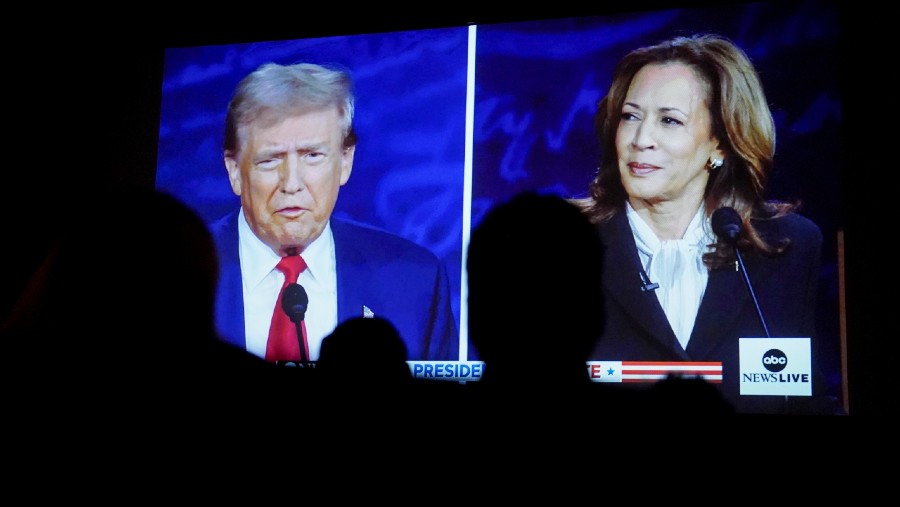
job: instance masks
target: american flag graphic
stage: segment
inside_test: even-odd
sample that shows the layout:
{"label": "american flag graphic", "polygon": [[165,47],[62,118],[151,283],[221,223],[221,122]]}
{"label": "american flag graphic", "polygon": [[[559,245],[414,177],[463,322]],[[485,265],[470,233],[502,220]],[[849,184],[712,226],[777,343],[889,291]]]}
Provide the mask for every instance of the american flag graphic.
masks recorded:
{"label": "american flag graphic", "polygon": [[686,377],[701,377],[711,383],[722,383],[722,362],[646,361],[587,361],[588,371],[593,382],[609,382],[650,383],[662,380],[671,375]]}

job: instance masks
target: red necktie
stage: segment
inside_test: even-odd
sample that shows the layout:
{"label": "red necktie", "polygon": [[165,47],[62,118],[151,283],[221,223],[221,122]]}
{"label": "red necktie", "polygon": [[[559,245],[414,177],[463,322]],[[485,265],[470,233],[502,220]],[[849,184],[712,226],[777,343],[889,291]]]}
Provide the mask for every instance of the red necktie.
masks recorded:
{"label": "red necktie", "polygon": [[306,336],[305,320],[300,322],[303,335],[303,350],[300,350],[297,334],[297,328],[283,309],[281,300],[285,289],[289,284],[296,282],[300,273],[308,267],[300,255],[284,256],[276,267],[285,274],[285,279],[276,302],[269,331],[266,353],[266,361],[309,361],[309,354]]}

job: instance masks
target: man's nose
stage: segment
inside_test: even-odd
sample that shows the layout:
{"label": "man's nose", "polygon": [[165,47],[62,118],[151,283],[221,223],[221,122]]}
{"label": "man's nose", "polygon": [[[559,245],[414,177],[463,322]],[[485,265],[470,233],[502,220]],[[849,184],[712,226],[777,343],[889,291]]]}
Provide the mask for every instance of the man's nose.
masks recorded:
{"label": "man's nose", "polygon": [[286,193],[295,193],[300,191],[304,188],[303,173],[303,167],[297,155],[289,155],[286,160],[282,168],[281,177],[281,181],[282,191]]}

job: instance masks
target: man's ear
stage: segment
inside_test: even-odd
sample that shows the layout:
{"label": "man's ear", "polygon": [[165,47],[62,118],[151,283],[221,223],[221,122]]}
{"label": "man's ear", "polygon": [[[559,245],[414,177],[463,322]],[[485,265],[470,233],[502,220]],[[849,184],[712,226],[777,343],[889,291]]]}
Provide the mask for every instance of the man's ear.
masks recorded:
{"label": "man's ear", "polygon": [[341,167],[340,184],[343,185],[348,181],[351,174],[355,152],[355,145],[343,149],[341,157]]}
{"label": "man's ear", "polygon": [[240,167],[233,155],[226,153],[224,157],[224,161],[233,193],[239,197],[241,194],[241,182]]}

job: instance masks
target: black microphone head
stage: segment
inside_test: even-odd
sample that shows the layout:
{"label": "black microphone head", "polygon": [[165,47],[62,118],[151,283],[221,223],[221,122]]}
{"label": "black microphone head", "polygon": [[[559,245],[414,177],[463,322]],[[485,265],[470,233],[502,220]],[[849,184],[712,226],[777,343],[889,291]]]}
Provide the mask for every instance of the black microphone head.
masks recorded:
{"label": "black microphone head", "polygon": [[731,243],[736,242],[742,229],[742,221],[740,216],[732,207],[722,207],[714,211],[711,220],[711,224],[714,232],[719,238]]}
{"label": "black microphone head", "polygon": [[290,283],[284,290],[282,296],[282,307],[284,311],[294,323],[300,322],[304,319],[308,304],[308,296],[304,288],[300,285],[296,283]]}

